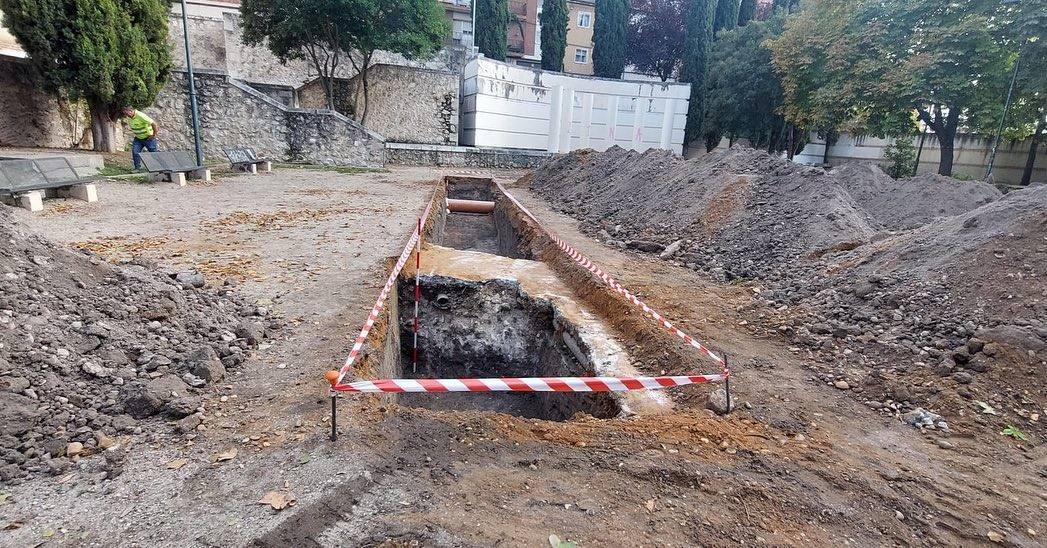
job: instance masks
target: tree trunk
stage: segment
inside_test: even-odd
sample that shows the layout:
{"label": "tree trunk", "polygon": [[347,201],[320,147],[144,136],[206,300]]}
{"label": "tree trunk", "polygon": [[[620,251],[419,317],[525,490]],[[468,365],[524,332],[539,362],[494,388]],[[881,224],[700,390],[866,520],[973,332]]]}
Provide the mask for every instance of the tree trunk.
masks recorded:
{"label": "tree trunk", "polygon": [[321,77],[323,84],[326,98],[327,108],[329,110],[335,110],[334,100],[333,77],[329,76],[323,76]]}
{"label": "tree trunk", "polygon": [[951,105],[944,126],[941,132],[937,132],[941,154],[938,174],[946,176],[951,176],[953,172],[954,154],[954,146],[959,117],[960,108]]}
{"label": "tree trunk", "polygon": [[114,117],[114,110],[110,105],[97,101],[89,101],[89,106],[91,121],[91,132],[94,150],[102,152],[117,152],[117,140],[118,126],[117,121]]}
{"label": "tree trunk", "polygon": [[360,72],[364,99],[364,106],[359,120],[361,125],[365,125],[369,107],[369,81],[368,77],[369,73],[369,67],[371,63],[372,55],[371,53],[364,55],[362,62],[362,68]]}
{"label": "tree trunk", "polygon": [[795,130],[795,127],[791,124],[789,124],[787,144],[788,149],[787,152],[787,156],[788,160],[792,161],[794,157]]}
{"label": "tree trunk", "polygon": [[1020,184],[1027,187],[1030,183],[1041,138],[1047,122],[1043,119],[1041,114],[1041,119],[1037,125],[1035,132],[1032,136],[1026,163]]}
{"label": "tree trunk", "polygon": [[825,142],[823,152],[823,166],[827,166],[829,163],[829,153],[831,148],[836,142],[838,138],[838,133],[834,130],[828,130],[825,134]]}
{"label": "tree trunk", "polygon": [[364,104],[360,120],[361,125],[365,125],[369,107],[369,85],[368,78],[369,68],[365,65],[361,73],[361,79],[363,91]]}

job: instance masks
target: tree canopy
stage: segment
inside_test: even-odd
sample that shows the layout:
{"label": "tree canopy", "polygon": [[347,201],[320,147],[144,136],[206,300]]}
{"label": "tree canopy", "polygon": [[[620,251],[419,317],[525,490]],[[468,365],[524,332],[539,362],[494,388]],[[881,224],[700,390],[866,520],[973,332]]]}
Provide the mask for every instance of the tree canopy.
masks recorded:
{"label": "tree canopy", "polygon": [[690,0],[643,0],[633,4],[634,8],[628,24],[628,47],[626,55],[627,61],[640,73],[659,77],[664,82],[678,74],[682,60],[685,38],[685,19],[686,7]]}
{"label": "tree canopy", "polygon": [[717,0],[690,0],[685,19],[685,35],[680,80],[691,84],[690,98],[685,131],[685,142],[692,142],[701,136],[704,111],[704,101],[709,58],[713,35],[713,22]]}
{"label": "tree canopy", "polygon": [[982,102],[1003,103],[999,84],[1007,78],[1017,46],[1011,25],[1020,11],[994,0],[973,0],[959,4],[932,0],[805,0],[798,13],[788,19],[784,33],[771,43],[774,62],[783,79],[786,118],[800,126],[811,127],[843,121],[859,124],[872,133],[906,132],[910,113],[914,111],[934,132],[942,151],[939,173],[951,175],[954,141],[959,124],[974,125],[973,117],[982,110]]}
{"label": "tree canopy", "polygon": [[758,8],[756,0],[742,0],[739,7],[738,24],[740,26],[745,26],[751,21],[757,19],[757,12]]}
{"label": "tree canopy", "polygon": [[629,15],[629,6],[626,0],[596,0],[595,9],[593,62],[594,74],[599,77],[612,78],[621,78],[626,61],[627,37],[627,30]]}
{"label": "tree canopy", "polygon": [[540,16],[541,36],[541,54],[542,66],[543,70],[563,71],[566,43],[566,38],[568,22],[568,8],[566,0],[546,0],[543,4],[543,10]]}
{"label": "tree canopy", "polygon": [[475,33],[474,40],[479,52],[489,58],[501,61],[505,60],[507,52],[507,28],[509,20],[508,0],[476,0],[475,15]]}
{"label": "tree canopy", "polygon": [[729,30],[734,28],[738,23],[739,11],[740,7],[739,0],[718,0],[716,6],[713,27],[714,34],[722,30]]}
{"label": "tree canopy", "polygon": [[720,34],[713,47],[709,67],[703,132],[707,140],[707,148],[713,148],[725,134],[731,139],[747,139],[754,148],[765,148],[772,152],[782,151],[786,148],[785,120],[777,111],[782,104],[783,94],[779,80],[771,62],[771,52],[763,44],[782,30],[782,17],[776,17],[766,22],[755,22]]}
{"label": "tree canopy", "polygon": [[244,42],[251,44],[265,44],[282,63],[294,59],[306,60],[314,67],[323,84],[329,108],[334,108],[333,80],[339,67],[348,62],[364,80],[365,104],[358,118],[366,119],[366,77],[373,53],[380,50],[398,53],[408,58],[427,57],[439,48],[450,27],[435,0],[302,0],[294,3],[281,0],[242,0],[241,9]]}
{"label": "tree canopy", "polygon": [[171,64],[167,43],[168,23],[168,2],[160,0],[0,0],[0,8],[4,13],[4,23],[26,51],[33,69],[40,77],[44,89],[59,97],[85,100],[91,110],[93,143],[96,150],[115,151],[116,115],[121,106],[141,108],[151,105],[168,78]]}

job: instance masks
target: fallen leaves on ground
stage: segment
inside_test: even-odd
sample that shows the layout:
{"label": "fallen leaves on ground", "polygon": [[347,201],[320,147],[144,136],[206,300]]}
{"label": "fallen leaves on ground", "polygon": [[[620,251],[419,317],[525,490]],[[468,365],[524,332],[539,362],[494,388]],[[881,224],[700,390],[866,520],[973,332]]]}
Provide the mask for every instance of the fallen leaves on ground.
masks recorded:
{"label": "fallen leaves on ground", "polygon": [[292,493],[281,491],[269,491],[257,502],[260,504],[265,504],[270,506],[274,509],[278,511],[282,510],[287,507],[292,506],[296,503],[296,498]]}
{"label": "fallen leaves on ground", "polygon": [[72,243],[71,246],[77,249],[88,251],[98,254],[110,261],[114,261],[122,259],[127,259],[147,251],[157,251],[168,244],[169,238],[162,236],[133,239],[122,236],[113,236]]}

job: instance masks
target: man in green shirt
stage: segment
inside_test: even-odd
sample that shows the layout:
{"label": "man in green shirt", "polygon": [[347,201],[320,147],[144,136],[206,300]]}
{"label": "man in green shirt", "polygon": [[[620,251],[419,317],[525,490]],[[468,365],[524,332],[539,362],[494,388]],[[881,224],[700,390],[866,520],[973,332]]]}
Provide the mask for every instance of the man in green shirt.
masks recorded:
{"label": "man in green shirt", "polygon": [[157,146],[156,136],[158,132],[158,126],[154,120],[142,112],[130,107],[123,107],[122,113],[134,135],[134,139],[132,143],[132,156],[134,169],[139,170],[141,163],[141,158],[140,154],[143,149],[152,152],[157,152]]}

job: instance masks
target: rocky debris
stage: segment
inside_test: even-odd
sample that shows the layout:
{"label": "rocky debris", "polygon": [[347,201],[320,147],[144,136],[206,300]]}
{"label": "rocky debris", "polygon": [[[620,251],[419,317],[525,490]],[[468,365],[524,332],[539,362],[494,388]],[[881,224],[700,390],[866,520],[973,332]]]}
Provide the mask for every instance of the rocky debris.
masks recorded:
{"label": "rocky debris", "polygon": [[707,404],[707,408],[720,415],[724,415],[735,408],[735,402],[733,398],[730,402],[730,406],[728,409],[728,400],[726,390],[722,388],[711,391]]}
{"label": "rocky debris", "polygon": [[939,415],[926,410],[921,407],[917,408],[902,415],[901,418],[905,423],[916,428],[925,429],[939,429],[945,432],[949,433],[949,427],[946,421]]}
{"label": "rocky debris", "polygon": [[[170,275],[139,264],[112,266],[91,255],[68,250],[31,233],[14,221],[6,207],[0,207],[0,320],[0,480],[17,481],[29,474],[59,473],[69,467],[68,454],[91,455],[114,445],[113,436],[164,425],[153,417],[181,420],[196,413],[203,393],[234,369],[242,366],[248,353],[271,331],[283,327],[280,319],[267,310],[262,314],[232,291],[200,289],[202,280],[194,276]],[[196,389],[182,380],[184,374],[201,380]]]}
{"label": "rocky debris", "polygon": [[[754,285],[754,302],[741,313],[763,319],[749,328],[771,330],[788,339],[796,352],[810,351],[817,381],[850,393],[886,414],[901,414],[943,399],[954,411],[972,398],[1010,400],[1022,418],[1047,404],[1046,388],[1039,380],[1047,361],[1047,185],[1003,194],[990,185],[930,175],[895,181],[872,165],[847,165],[830,171],[798,165],[756,150],[736,148],[686,160],[655,149],[642,154],[614,148],[602,152],[576,151],[547,162],[534,173],[529,186],[557,208],[582,220],[582,228],[609,245],[658,255],[676,265],[699,270],[718,281],[747,281]],[[1026,421],[1022,424],[1037,432],[1043,426]]]}

